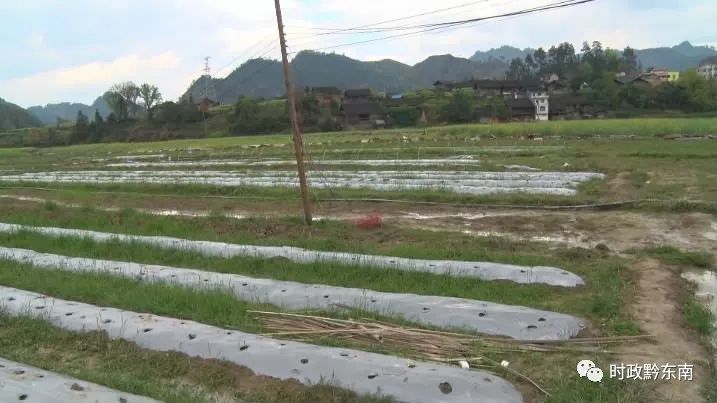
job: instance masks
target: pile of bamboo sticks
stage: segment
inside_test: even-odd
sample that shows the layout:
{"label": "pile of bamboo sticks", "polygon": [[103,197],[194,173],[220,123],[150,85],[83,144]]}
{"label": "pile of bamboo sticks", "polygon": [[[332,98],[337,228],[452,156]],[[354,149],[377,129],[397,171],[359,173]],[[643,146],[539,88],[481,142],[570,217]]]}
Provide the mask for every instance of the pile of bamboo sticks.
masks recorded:
{"label": "pile of bamboo sticks", "polygon": [[248,311],[256,316],[266,331],[265,336],[284,337],[300,341],[310,341],[322,336],[329,336],[336,339],[374,348],[378,346],[417,359],[425,359],[439,362],[456,364],[462,361],[470,362],[472,366],[489,368],[508,372],[529,382],[544,393],[550,395],[533,380],[506,365],[485,356],[503,353],[524,352],[541,352],[548,353],[563,352],[596,353],[611,353],[605,346],[642,340],[653,336],[634,336],[583,338],[557,341],[537,340],[526,341],[404,327],[375,320],[347,320],[299,314],[256,311]]}

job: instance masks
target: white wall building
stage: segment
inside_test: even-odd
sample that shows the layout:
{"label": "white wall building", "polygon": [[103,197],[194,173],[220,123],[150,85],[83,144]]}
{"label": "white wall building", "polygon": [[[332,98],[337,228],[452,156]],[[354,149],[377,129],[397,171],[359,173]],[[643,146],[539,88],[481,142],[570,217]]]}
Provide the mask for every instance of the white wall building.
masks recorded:
{"label": "white wall building", "polygon": [[697,73],[707,79],[717,79],[717,56],[711,57],[702,61],[697,69]]}
{"label": "white wall building", "polygon": [[549,120],[549,95],[547,91],[543,90],[536,91],[528,91],[528,97],[535,106],[536,113],[535,118],[536,121],[545,121]]}

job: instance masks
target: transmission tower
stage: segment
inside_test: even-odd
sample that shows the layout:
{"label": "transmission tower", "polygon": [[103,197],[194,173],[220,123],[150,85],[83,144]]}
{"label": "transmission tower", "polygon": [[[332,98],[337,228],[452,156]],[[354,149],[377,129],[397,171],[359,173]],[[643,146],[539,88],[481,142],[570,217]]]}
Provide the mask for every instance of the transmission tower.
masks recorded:
{"label": "transmission tower", "polygon": [[203,72],[204,72],[203,79],[204,82],[202,98],[212,101],[218,102],[216,91],[211,74],[211,68],[209,63],[210,57],[208,56],[204,58],[205,62]]}

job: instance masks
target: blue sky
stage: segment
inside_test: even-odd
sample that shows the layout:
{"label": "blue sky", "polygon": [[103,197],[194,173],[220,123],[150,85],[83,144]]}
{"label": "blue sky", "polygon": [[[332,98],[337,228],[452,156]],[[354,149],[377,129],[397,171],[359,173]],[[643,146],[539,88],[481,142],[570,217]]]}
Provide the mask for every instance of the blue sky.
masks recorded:
{"label": "blue sky", "polygon": [[[0,2],[0,53],[3,57],[0,67],[0,97],[24,106],[66,101],[89,103],[115,82],[128,80],[158,84],[166,99],[176,99],[200,73],[204,56],[212,56],[212,64],[222,77],[248,57],[264,54],[277,58],[275,19],[272,0],[125,0],[112,2],[91,0],[25,0]],[[638,47],[670,46],[685,40],[702,45],[717,45],[717,34],[714,19],[717,14],[717,2],[713,0],[672,1],[658,0],[598,0],[587,5],[536,15],[478,24],[450,32],[338,48],[333,51],[364,60],[390,58],[412,65],[433,54],[446,54],[467,57],[475,52],[506,44],[519,47],[548,46],[563,40],[579,45],[582,41],[599,39],[608,46],[622,48],[627,45]],[[467,3],[473,5],[398,23],[415,24],[485,16],[550,3],[552,0],[442,0],[363,0],[357,3],[338,0],[283,0],[290,50],[318,48],[370,38],[352,35],[312,37],[310,27],[350,27],[382,21]]]}

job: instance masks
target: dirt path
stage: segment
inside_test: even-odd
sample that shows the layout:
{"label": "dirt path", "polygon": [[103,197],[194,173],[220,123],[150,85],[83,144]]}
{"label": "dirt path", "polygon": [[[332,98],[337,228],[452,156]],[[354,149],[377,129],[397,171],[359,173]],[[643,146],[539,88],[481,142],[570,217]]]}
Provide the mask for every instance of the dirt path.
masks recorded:
{"label": "dirt path", "polygon": [[634,301],[630,308],[630,314],[646,334],[655,335],[654,343],[645,343],[623,347],[617,360],[626,364],[645,363],[670,364],[694,364],[694,381],[656,381],[652,390],[654,402],[706,402],[701,390],[709,376],[709,354],[699,342],[699,338],[685,323],[682,312],[682,296],[687,291],[677,271],[668,267],[653,259],[647,259],[632,265],[636,278]]}

